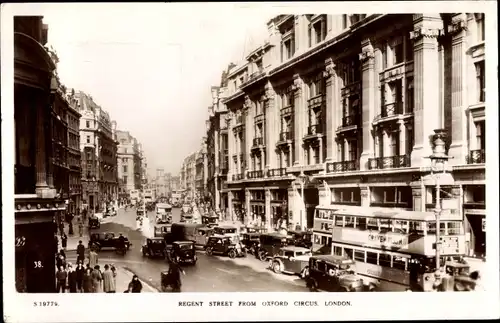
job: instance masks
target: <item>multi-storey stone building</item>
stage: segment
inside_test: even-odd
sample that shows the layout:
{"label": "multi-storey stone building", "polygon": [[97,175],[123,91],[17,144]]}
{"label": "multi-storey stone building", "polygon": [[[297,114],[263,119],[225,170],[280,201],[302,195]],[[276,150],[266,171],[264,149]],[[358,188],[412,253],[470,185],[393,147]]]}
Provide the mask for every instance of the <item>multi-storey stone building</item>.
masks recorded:
{"label": "multi-storey stone building", "polygon": [[209,116],[207,122],[207,186],[211,199],[211,203],[216,211],[222,210],[227,211],[228,202],[227,199],[227,192],[222,191],[227,188],[227,175],[229,166],[228,135],[228,123],[229,121],[226,106],[222,104],[222,100],[227,89],[227,81],[223,79],[220,87],[212,87],[212,96],[213,100],[212,104],[209,108]]}
{"label": "multi-storey stone building", "polygon": [[345,206],[383,207],[419,211],[433,210],[435,202],[435,182],[429,181],[431,170],[429,157],[433,148],[430,138],[436,129],[448,129],[447,153],[451,158],[447,164],[451,180],[441,184],[448,211],[465,221],[469,254],[480,256],[485,253],[485,120],[484,14],[450,14],[310,15],[281,15],[268,22],[269,40],[247,56],[247,61],[231,69],[228,74],[228,92],[223,102],[229,112],[229,169],[226,185],[221,191],[228,194],[228,206],[230,213],[246,214],[244,221],[265,222],[269,227],[286,223],[291,227],[314,228],[316,245],[330,244],[332,231],[314,218],[314,207],[319,204]]}
{"label": "multi-storey stone building", "polygon": [[182,188],[187,191],[185,193],[187,197],[193,199],[195,195],[196,185],[195,181],[196,175],[196,153],[192,153],[184,159],[181,169],[181,178]]}
{"label": "multi-storey stone building", "polygon": [[116,122],[111,120],[109,114],[94,102],[91,96],[80,91],[76,93],[79,110],[82,116],[80,120],[80,147],[82,154],[82,181],[83,201],[91,209],[101,209],[105,203],[111,200],[116,200],[118,191],[117,155],[116,126]]}
{"label": "multi-storey stone building", "polygon": [[118,153],[117,162],[118,168],[119,190],[120,195],[128,196],[130,190],[140,190],[142,187],[142,176],[143,172],[142,165],[142,155],[141,146],[136,139],[127,131],[122,131],[118,130],[116,133],[116,139],[118,142]]}
{"label": "multi-storey stone building", "polygon": [[68,210],[71,212],[76,213],[78,209],[81,209],[82,193],[81,176],[82,178],[81,163],[80,138],[79,130],[81,114],[78,111],[78,102],[75,96],[74,89],[66,92],[66,98],[69,104],[67,112],[67,125],[68,123],[67,132],[68,130],[67,139],[68,144],[67,146],[69,174],[68,178],[69,196]]}
{"label": "multi-storey stone building", "polygon": [[14,77],[15,165],[14,169],[15,235],[15,266],[16,288],[17,292],[44,293],[55,292],[55,265],[54,256],[57,251],[57,246],[54,237],[56,230],[54,219],[65,210],[64,202],[55,189],[52,160],[53,156],[53,131],[47,131],[47,125],[51,124],[54,105],[52,95],[58,88],[54,73],[56,65],[46,47],[48,26],[42,23],[42,16],[20,16],[14,18]]}
{"label": "multi-storey stone building", "polygon": [[203,138],[202,146],[199,151],[195,153],[195,189],[197,197],[203,200],[208,197],[207,184],[207,177],[206,179],[207,171],[206,169],[208,165],[207,162],[206,142],[206,138]]}

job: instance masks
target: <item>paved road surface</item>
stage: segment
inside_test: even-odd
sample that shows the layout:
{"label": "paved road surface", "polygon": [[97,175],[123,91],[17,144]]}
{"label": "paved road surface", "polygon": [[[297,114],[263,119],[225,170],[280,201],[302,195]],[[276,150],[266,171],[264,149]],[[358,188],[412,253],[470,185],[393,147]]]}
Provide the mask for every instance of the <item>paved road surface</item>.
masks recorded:
{"label": "paved road surface", "polygon": [[[202,250],[197,251],[198,259],[196,266],[184,266],[187,275],[183,277],[183,292],[266,292],[307,291],[304,281],[296,276],[281,274],[277,275],[267,269],[267,263],[259,261],[252,256],[232,260],[226,257],[212,256],[207,256]],[[145,238],[141,230],[136,230],[135,209],[124,210],[120,209],[117,216],[106,220],[106,223],[102,223],[99,232],[121,232],[128,237],[132,244],[131,250],[124,256],[118,255],[113,251],[100,251],[100,264],[111,263],[128,268],[135,273],[142,279],[159,289],[160,285],[160,272],[169,268],[165,260],[144,258],[141,252],[141,248]],[[177,223],[180,219],[180,209],[173,208],[173,221]],[[150,211],[148,220],[152,230],[155,219],[155,213]]]}

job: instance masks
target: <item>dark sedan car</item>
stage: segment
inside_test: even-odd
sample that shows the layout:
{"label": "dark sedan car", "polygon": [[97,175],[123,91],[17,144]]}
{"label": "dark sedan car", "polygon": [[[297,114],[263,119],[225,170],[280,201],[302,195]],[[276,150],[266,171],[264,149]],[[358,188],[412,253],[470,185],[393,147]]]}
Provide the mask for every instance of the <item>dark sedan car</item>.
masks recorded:
{"label": "dark sedan car", "polygon": [[[106,232],[102,233],[94,233],[90,235],[89,244],[89,248],[93,247],[94,249],[99,250],[103,248],[111,248],[116,249],[119,245],[119,235],[111,232]],[[127,250],[129,249],[131,244],[128,238],[124,236],[125,246]]]}
{"label": "dark sedan car", "polygon": [[184,263],[182,264],[189,263],[195,265],[197,261],[197,258],[195,249],[195,245],[193,241],[175,241],[172,245],[170,252],[170,256],[172,260],[174,260],[178,263]]}

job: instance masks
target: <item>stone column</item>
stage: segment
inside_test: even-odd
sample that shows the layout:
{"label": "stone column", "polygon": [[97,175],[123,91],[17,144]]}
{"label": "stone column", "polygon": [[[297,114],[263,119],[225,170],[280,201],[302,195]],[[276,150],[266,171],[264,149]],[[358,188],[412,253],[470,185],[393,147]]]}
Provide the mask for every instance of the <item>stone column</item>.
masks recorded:
{"label": "stone column", "polygon": [[398,123],[399,125],[399,140],[400,142],[398,155],[402,155],[406,154],[407,149],[406,144],[406,125],[404,121],[402,120],[401,119]]}
{"label": "stone column", "polygon": [[245,141],[244,140],[245,146],[245,151],[241,152],[244,153],[245,167],[245,177],[246,179],[246,174],[250,168],[250,158],[251,148],[253,140],[254,126],[254,117],[255,109],[253,108],[254,104],[253,104],[248,96],[246,96],[245,101],[244,110],[243,108],[245,119],[245,127],[244,131]]}
{"label": "stone column", "polygon": [[227,217],[232,218],[234,213],[233,205],[233,201],[234,193],[231,191],[229,191],[227,192],[228,196],[228,204],[227,209],[228,207],[228,213],[230,214],[226,214],[226,219]]}
{"label": "stone column", "polygon": [[215,155],[214,160],[216,173],[217,175],[220,173],[220,169],[221,163],[220,156],[223,150],[219,149],[220,145],[219,141],[220,139],[219,132],[218,130],[214,130],[213,134],[214,136],[214,149]]}
{"label": "stone column", "polygon": [[36,188],[36,193],[38,197],[44,198],[50,190],[47,181],[47,153],[48,149],[47,140],[45,128],[45,123],[47,111],[43,98],[35,97],[31,99],[35,102],[33,102],[36,106],[36,129],[35,152]]}
{"label": "stone column", "polygon": [[242,134],[238,131],[236,134],[235,142],[236,144],[236,150],[237,168],[235,174],[240,174],[241,172],[241,163],[240,154],[242,153],[241,149],[242,143],[241,145],[242,140],[241,136]]}
{"label": "stone column", "polygon": [[373,46],[369,39],[365,39],[362,43],[362,51],[359,55],[359,59],[362,65],[362,91],[361,95],[362,99],[362,118],[361,123],[363,131],[362,132],[362,152],[360,158],[360,170],[364,170],[368,169],[368,159],[374,157],[374,147],[372,133],[372,123],[377,110],[376,107],[377,104],[376,99],[377,77],[375,70],[375,58]]}
{"label": "stone column", "polygon": [[347,139],[348,138],[343,138],[343,157],[342,161],[345,161],[350,160],[349,149],[349,143]]}
{"label": "stone column", "polygon": [[453,14],[451,25],[447,27],[451,38],[452,58],[451,75],[451,143],[448,155],[452,157],[449,161],[450,164],[464,164],[467,153],[467,118],[464,112],[467,105],[467,53],[466,30],[467,17],[465,13]]}
{"label": "stone column", "polygon": [[332,58],[328,58],[325,62],[325,71],[323,72],[323,76],[326,81],[326,93],[325,97],[326,105],[326,156],[326,162],[332,162],[337,161],[337,151],[335,143],[337,120],[336,110],[338,107],[338,100],[336,94],[336,86],[335,81],[336,79],[335,66]]}
{"label": "stone column", "polygon": [[364,207],[369,207],[371,203],[371,191],[370,187],[366,186],[363,186],[361,187],[360,188],[361,202],[361,206]]}
{"label": "stone column", "polygon": [[295,74],[294,77],[293,87],[294,93],[294,157],[293,166],[304,165],[304,159],[302,146],[303,142],[305,124],[304,123],[304,109],[308,109],[304,106],[303,101],[304,92],[303,85],[303,81],[299,74]]}
{"label": "stone column", "polygon": [[414,120],[414,147],[411,157],[411,166],[426,166],[430,165],[430,159],[425,158],[432,154],[432,148],[431,137],[434,129],[441,128],[442,123],[441,119],[439,86],[438,45],[438,38],[442,32],[442,20],[439,14],[414,14],[414,31],[410,33],[410,37],[414,42],[414,73],[415,97]]}
{"label": "stone column", "polygon": [[245,189],[245,201],[244,201],[246,217],[243,221],[245,223],[247,223],[249,218],[251,215],[251,211],[250,202],[251,196],[250,191],[249,189]]}
{"label": "stone column", "polygon": [[266,229],[267,227],[270,232],[271,227],[272,229],[273,217],[271,211],[271,194],[270,189],[265,189],[265,209],[266,225]]}
{"label": "stone column", "polygon": [[263,162],[263,169],[267,172],[268,169],[271,168],[272,160],[272,153],[274,146],[275,142],[274,138],[276,130],[274,126],[275,122],[275,115],[274,102],[275,94],[271,84],[268,82],[265,87],[265,93],[263,97],[265,118],[264,129],[264,143],[266,147],[265,159]]}
{"label": "stone column", "polygon": [[382,132],[382,137],[383,153],[383,157],[388,157],[392,156],[392,153],[390,149],[390,141],[391,139],[389,135],[389,130],[387,129],[383,129]]}
{"label": "stone column", "polygon": [[319,164],[322,164],[324,162],[323,157],[323,139],[321,136],[319,139]]}

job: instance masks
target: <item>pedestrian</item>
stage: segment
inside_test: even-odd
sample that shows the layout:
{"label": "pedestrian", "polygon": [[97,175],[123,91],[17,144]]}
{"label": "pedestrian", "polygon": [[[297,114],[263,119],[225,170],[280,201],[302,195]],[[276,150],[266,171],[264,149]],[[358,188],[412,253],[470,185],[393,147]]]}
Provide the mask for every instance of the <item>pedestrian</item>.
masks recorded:
{"label": "pedestrian", "polygon": [[73,227],[73,222],[74,216],[71,212],[69,215],[68,221],[69,225],[69,235],[73,235],[74,234]]}
{"label": "pedestrian", "polygon": [[92,271],[90,267],[85,268],[85,272],[83,278],[83,292],[86,293],[91,293],[92,291]]}
{"label": "pedestrian", "polygon": [[71,263],[69,264],[68,265],[68,280],[67,278],[69,291],[71,293],[76,293],[77,291],[77,274]]}
{"label": "pedestrian", "polygon": [[64,254],[59,253],[57,256],[56,261],[57,268],[61,267],[65,268],[66,266],[66,260]]}
{"label": "pedestrian", "polygon": [[115,267],[112,263],[110,267],[110,268],[113,274],[113,278],[115,289],[116,291],[116,286],[117,286],[116,282],[117,272]]}
{"label": "pedestrian", "polygon": [[83,235],[84,227],[83,220],[80,215],[78,218],[78,222],[79,236],[82,237]]}
{"label": "pedestrian", "polygon": [[58,272],[57,271],[56,276],[57,282],[56,289],[58,293],[65,293],[66,283],[67,277],[67,273],[62,265],[61,267],[60,265]]}
{"label": "pedestrian", "polygon": [[56,254],[58,254],[59,246],[59,240],[57,236],[57,233],[54,233],[54,243],[55,247],[54,254],[58,255]]}
{"label": "pedestrian", "polygon": [[99,265],[95,265],[94,269],[91,274],[92,284],[92,291],[93,293],[97,293],[101,291],[101,282],[103,277],[102,276]]}
{"label": "pedestrian", "polygon": [[77,248],[77,253],[78,257],[77,258],[77,262],[79,262],[83,263],[85,259],[85,248],[82,242],[80,239]]}
{"label": "pedestrian", "polygon": [[61,238],[61,242],[63,250],[66,250],[67,246],[67,242],[68,238],[66,234],[64,232]]}
{"label": "pedestrian", "polygon": [[103,291],[106,293],[116,293],[116,288],[114,279],[114,275],[116,275],[116,273],[110,270],[110,267],[107,263],[104,267],[104,271],[102,275],[103,279]]}
{"label": "pedestrian", "polygon": [[91,250],[89,254],[89,264],[90,268],[94,268],[97,264],[98,266],[98,254],[94,251],[96,250],[92,249]]}
{"label": "pedestrian", "polygon": [[79,293],[83,292],[83,284],[85,272],[85,269],[81,261],[78,261],[78,263],[75,270],[76,274],[76,278],[77,290]]}
{"label": "pedestrian", "polygon": [[131,293],[141,293],[142,289],[142,284],[139,279],[137,275],[134,275],[131,281],[128,286],[128,292]]}
{"label": "pedestrian", "polygon": [[60,218],[59,223],[59,230],[61,237],[64,233],[64,224],[62,220]]}

